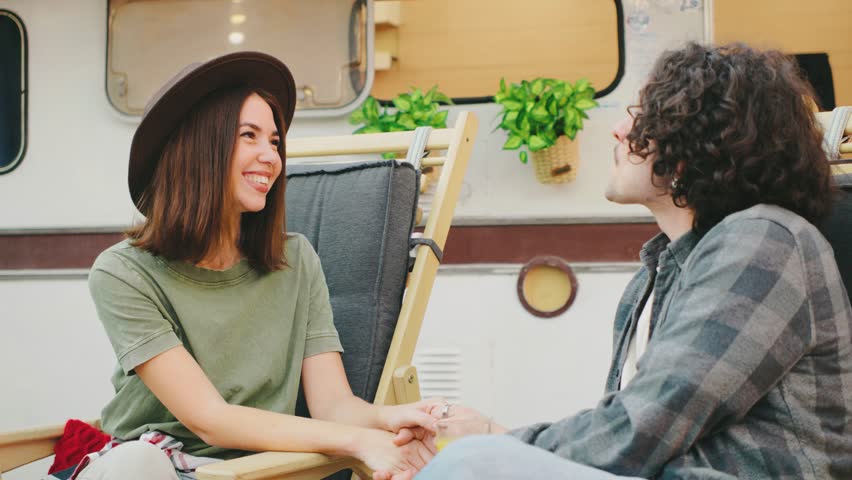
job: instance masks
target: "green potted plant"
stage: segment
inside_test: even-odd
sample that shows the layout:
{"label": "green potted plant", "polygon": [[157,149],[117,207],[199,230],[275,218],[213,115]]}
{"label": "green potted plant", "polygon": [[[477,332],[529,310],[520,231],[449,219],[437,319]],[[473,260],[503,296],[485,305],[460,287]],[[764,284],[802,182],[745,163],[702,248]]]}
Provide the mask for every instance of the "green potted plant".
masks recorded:
{"label": "green potted plant", "polygon": [[[599,105],[594,99],[595,91],[588,80],[581,79],[574,83],[549,78],[537,78],[531,81],[524,80],[519,84],[506,85],[505,79],[501,79],[500,88],[493,100],[502,106],[500,127],[508,132],[508,138],[502,148],[508,150],[517,150],[526,146],[532,156],[537,178],[541,183],[562,183],[576,179],[579,157],[574,139],[583,126],[583,120],[589,118],[586,111]],[[519,156],[522,163],[527,163],[527,151],[521,149]]]}
{"label": "green potted plant", "polygon": [[[404,131],[413,130],[420,126],[429,126],[435,128],[446,128],[447,110],[439,110],[440,104],[452,104],[451,98],[437,90],[437,86],[433,86],[426,94],[420,89],[412,87],[410,92],[401,94],[394,98],[392,102],[397,109],[390,113],[387,106],[382,108],[374,97],[368,97],[361,107],[350,115],[349,120],[352,125],[363,125],[352,133],[356,134]],[[392,159],[396,155],[392,153],[386,153],[382,156],[387,159]]]}

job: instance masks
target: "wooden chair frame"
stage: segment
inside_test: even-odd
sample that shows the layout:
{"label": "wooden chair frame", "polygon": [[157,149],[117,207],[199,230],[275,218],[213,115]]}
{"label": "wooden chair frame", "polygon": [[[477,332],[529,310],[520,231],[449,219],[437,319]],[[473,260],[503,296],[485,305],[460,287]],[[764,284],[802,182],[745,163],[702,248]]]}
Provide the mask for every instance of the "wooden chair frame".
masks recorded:
{"label": "wooden chair frame", "polygon": [[[410,365],[439,265],[438,259],[429,247],[417,249],[414,265],[409,277],[405,295],[374,402],[381,405],[403,404],[419,400],[420,396],[416,370]],[[422,237],[432,239],[442,250],[445,244],[478,127],[478,121],[472,113],[462,111],[452,128],[432,130],[426,145],[428,151],[446,151],[445,157],[430,157],[422,161],[421,166],[443,166]],[[362,462],[350,457],[333,457],[316,453],[266,452],[200,467],[196,473],[199,480],[243,480],[278,479],[299,480],[318,479],[344,469],[351,469],[362,478],[370,478],[372,473]],[[371,134],[287,139],[287,158],[314,157],[391,152],[405,154],[414,139],[414,131]],[[64,425],[0,434],[0,474],[52,455],[55,443],[62,434]]]}

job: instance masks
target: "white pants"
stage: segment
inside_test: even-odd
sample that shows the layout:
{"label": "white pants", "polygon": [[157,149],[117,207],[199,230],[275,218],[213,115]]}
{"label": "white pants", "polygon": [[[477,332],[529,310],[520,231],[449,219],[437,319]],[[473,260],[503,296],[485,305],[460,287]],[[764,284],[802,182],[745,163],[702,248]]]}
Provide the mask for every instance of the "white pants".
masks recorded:
{"label": "white pants", "polygon": [[89,465],[78,475],[77,480],[178,480],[173,464],[166,454],[159,448],[151,443],[138,441],[131,441],[122,444],[112,449]]}
{"label": "white pants", "polygon": [[559,457],[549,451],[527,444],[507,435],[479,435],[464,438],[450,444],[441,452],[417,475],[415,480],[517,480],[538,479],[557,480],[643,480],[636,477],[622,477]]}

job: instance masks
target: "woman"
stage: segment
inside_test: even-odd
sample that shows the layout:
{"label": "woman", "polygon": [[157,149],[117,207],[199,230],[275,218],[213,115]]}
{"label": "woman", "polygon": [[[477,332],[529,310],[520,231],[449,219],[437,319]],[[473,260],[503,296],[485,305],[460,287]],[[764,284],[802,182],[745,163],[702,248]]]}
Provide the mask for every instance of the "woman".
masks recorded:
{"label": "woman", "polygon": [[[106,250],[97,259],[90,274],[90,289],[100,318],[120,362],[112,380],[117,393],[102,413],[103,430],[124,442],[90,464],[77,478],[176,479],[174,461],[151,443],[134,441],[150,431],[174,437],[197,466],[198,457],[232,458],[253,450],[305,451],[358,457],[381,476],[410,477],[431,458],[432,450],[416,440],[398,448],[393,435],[406,427],[429,427],[432,402],[388,407],[374,406],[352,395],[339,357],[342,350],[332,319],[327,289],[317,255],[304,237],[284,234],[285,153],[284,138],[295,108],[295,84],[287,67],[271,56],[243,51],[186,68],[156,94],[134,136],[130,154],[129,183],[132,200],[147,219],[129,230],[128,239]],[[295,417],[294,412],[300,379],[313,419]]]}

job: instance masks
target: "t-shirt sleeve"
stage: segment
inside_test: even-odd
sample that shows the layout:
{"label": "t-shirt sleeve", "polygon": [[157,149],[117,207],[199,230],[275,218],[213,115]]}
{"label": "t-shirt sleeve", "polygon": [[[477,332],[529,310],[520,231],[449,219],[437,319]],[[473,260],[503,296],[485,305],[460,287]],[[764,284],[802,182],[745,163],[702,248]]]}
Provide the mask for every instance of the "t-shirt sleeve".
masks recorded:
{"label": "t-shirt sleeve", "polygon": [[170,349],[182,344],[169,321],[164,318],[153,299],[143,292],[144,288],[138,275],[124,265],[121,260],[114,257],[99,260],[91,270],[89,278],[89,288],[100,320],[125,374],[133,375],[137,366]]}
{"label": "t-shirt sleeve", "polygon": [[308,283],[309,300],[306,342],[304,356],[305,358],[315,355],[332,351],[344,352],[334,323],[328,290],[320,259],[306,238],[300,237],[302,244],[300,250],[304,259]]}

